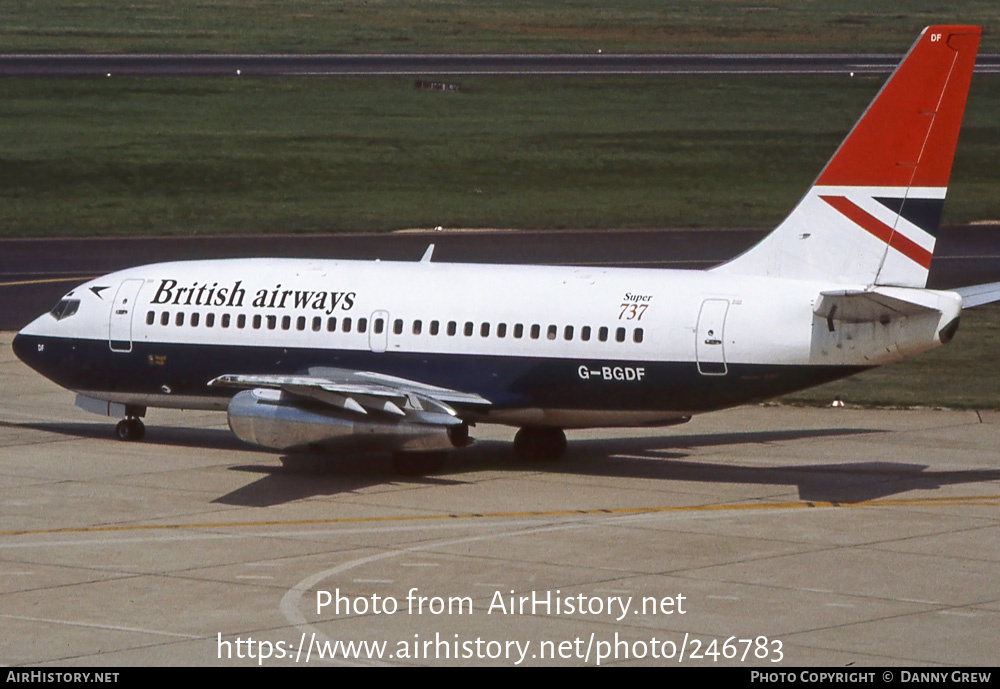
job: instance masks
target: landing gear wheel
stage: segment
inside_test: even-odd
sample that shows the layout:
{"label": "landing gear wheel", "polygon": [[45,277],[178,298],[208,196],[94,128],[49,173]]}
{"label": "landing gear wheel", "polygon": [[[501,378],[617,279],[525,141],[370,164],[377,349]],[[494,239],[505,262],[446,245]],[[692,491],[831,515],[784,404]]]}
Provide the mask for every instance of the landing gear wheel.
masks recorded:
{"label": "landing gear wheel", "polygon": [[140,441],[144,438],[145,432],[145,426],[141,420],[133,417],[123,420],[117,424],[115,431],[118,439],[124,441]]}
{"label": "landing gear wheel", "polygon": [[517,432],[514,441],[514,451],[519,460],[530,462],[535,462],[557,460],[565,453],[567,446],[565,434],[562,429],[545,427],[524,427]]}
{"label": "landing gear wheel", "polygon": [[443,468],[447,455],[445,451],[435,452],[397,452],[392,455],[393,468],[398,474],[406,476],[420,476],[437,473]]}

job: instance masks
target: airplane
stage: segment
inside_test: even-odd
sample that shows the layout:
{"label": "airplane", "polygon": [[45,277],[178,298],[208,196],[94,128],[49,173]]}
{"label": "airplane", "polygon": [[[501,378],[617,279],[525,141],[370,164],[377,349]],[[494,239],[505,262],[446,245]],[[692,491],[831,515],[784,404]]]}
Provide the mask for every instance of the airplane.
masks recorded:
{"label": "airplane", "polygon": [[470,427],[483,422],[518,427],[513,450],[527,461],[559,457],[566,450],[565,428],[665,426],[687,422],[693,415],[771,398],[906,358],[947,343],[956,335],[962,309],[1000,300],[1000,282],[946,291],[925,288],[981,31],[975,26],[933,26],[925,29],[797,206],[775,230],[740,256],[708,270],[682,270],[442,263],[433,260],[433,244],[417,262],[308,259],[229,259],[162,263],[127,269],[84,282],[16,335],[12,347],[23,363],[76,394],[78,407],[121,419],[115,430],[120,440],[142,440],[144,415],[149,407],[225,410],[231,430],[245,442],[277,451],[389,451],[403,473],[423,473],[440,468],[444,452],[471,444]]}

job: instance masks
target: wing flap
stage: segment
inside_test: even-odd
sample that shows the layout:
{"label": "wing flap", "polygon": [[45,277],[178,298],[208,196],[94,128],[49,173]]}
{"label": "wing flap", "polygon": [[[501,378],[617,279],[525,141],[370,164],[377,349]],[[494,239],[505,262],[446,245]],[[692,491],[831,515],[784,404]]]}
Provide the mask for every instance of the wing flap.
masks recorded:
{"label": "wing flap", "polygon": [[410,393],[447,403],[480,407],[492,406],[490,401],[476,393],[469,393],[375,372],[323,367],[309,368],[309,376],[315,376],[329,381],[335,386],[350,385],[363,386],[367,389],[384,391],[382,396],[390,396],[390,392],[406,394]]}

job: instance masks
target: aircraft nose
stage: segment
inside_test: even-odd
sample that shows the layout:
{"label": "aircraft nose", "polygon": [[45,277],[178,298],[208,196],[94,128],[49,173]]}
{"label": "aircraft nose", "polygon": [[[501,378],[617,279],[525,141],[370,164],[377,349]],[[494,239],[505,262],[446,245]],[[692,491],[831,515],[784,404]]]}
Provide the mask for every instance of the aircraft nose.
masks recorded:
{"label": "aircraft nose", "polygon": [[11,342],[12,350],[19,360],[37,370],[36,364],[40,358],[40,352],[44,352],[44,327],[40,327],[46,321],[46,316],[40,316],[17,332]]}
{"label": "aircraft nose", "polygon": [[26,336],[18,332],[14,337],[11,344],[12,350],[19,360],[25,361],[26,350],[28,346]]}
{"label": "aircraft nose", "polygon": [[15,335],[11,343],[11,348],[18,359],[32,368],[38,371],[38,364],[40,360],[40,354],[44,349],[44,344],[42,344],[39,338],[21,331]]}

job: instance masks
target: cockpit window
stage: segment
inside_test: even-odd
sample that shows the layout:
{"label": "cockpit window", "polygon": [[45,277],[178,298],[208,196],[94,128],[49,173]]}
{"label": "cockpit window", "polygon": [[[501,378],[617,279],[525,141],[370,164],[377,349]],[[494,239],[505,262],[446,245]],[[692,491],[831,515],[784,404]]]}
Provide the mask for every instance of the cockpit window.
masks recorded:
{"label": "cockpit window", "polygon": [[58,303],[52,310],[50,313],[57,321],[70,317],[77,313],[80,304],[80,300],[74,299],[61,299]]}

